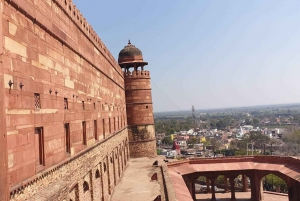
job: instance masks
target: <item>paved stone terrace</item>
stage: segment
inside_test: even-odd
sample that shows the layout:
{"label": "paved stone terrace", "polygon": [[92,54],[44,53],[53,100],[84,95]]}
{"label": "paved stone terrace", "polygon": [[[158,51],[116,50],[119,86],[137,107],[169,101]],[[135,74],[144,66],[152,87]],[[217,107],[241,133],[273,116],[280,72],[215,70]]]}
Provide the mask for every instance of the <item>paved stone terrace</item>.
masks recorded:
{"label": "paved stone terrace", "polygon": [[159,161],[159,164],[164,163],[163,161],[164,157],[158,157],[152,158],[145,158],[147,157],[141,158],[131,159],[128,161],[128,165],[118,185],[116,186],[111,198],[112,201],[129,201],[146,200],[150,200],[148,201],[154,200],[157,196],[162,194],[161,189],[160,183],[156,181],[151,181],[151,176],[160,169],[159,168],[151,165],[157,160]]}

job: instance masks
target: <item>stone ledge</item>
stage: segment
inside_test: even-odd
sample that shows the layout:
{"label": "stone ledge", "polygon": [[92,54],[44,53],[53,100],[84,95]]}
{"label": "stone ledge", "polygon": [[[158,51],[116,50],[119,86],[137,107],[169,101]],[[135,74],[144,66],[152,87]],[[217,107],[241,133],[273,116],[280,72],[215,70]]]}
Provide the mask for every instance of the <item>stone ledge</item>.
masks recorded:
{"label": "stone ledge", "polygon": [[171,180],[169,175],[167,166],[166,164],[162,164],[161,166],[161,170],[163,178],[164,188],[166,201],[177,201],[175,193],[174,187]]}
{"label": "stone ledge", "polygon": [[288,196],[288,194],[281,193],[268,191],[263,191],[263,193],[276,195],[283,196]]}

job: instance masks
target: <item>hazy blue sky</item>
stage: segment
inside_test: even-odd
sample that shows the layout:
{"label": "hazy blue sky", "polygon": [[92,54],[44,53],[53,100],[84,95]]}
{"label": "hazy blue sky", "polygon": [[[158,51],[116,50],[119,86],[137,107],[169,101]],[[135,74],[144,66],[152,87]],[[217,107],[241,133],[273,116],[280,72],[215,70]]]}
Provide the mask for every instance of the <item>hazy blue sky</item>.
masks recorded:
{"label": "hazy blue sky", "polygon": [[151,71],[154,111],[189,110],[193,104],[196,109],[231,107],[300,102],[300,0],[237,0],[233,1],[225,0],[171,0],[150,0],[146,1],[136,0],[111,0],[107,1],[87,0],[72,0],[74,2],[116,59],[120,50],[127,44],[128,39],[143,52],[144,60],[150,62],[146,69]]}

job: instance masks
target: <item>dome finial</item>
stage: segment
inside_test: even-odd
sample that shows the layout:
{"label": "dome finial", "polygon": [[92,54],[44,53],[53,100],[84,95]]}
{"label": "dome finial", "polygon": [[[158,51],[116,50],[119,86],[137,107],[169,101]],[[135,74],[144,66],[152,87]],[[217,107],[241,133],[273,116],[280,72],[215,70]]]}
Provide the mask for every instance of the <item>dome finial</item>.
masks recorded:
{"label": "dome finial", "polygon": [[131,43],[129,38],[128,43],[129,46]]}

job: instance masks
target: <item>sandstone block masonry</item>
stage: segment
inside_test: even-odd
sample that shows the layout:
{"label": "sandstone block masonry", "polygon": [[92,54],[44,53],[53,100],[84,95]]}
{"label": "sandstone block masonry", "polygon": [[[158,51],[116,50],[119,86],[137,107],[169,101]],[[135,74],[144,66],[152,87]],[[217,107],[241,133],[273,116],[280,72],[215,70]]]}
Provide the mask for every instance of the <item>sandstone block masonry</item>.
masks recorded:
{"label": "sandstone block masonry", "polygon": [[156,147],[155,130],[153,114],[152,94],[151,91],[150,75],[149,71],[143,70],[134,70],[131,73],[130,71],[124,72],[125,82],[126,109],[127,113],[128,131],[130,147],[130,156],[134,158],[141,157],[152,157],[156,156]]}
{"label": "sandstone block masonry", "polygon": [[2,25],[2,21],[4,2],[0,0],[0,200],[8,200],[8,183],[7,178],[8,180],[7,161],[7,142],[6,144],[7,139],[6,132],[6,122],[4,100],[5,95],[4,88],[4,75],[3,70],[2,59],[1,55],[3,54],[3,42]]}
{"label": "sandstone block masonry", "polygon": [[77,201],[81,200],[85,201],[96,200],[101,200],[108,201],[114,188],[117,184],[126,166],[129,156],[127,134],[127,129],[124,129],[111,136],[106,140],[101,143],[95,145],[77,155],[77,156],[55,166],[44,172],[40,173],[35,176],[35,179],[16,189],[11,194],[11,201],[34,200],[44,201],[55,200],[59,201],[64,200],[70,200]]}
{"label": "sandstone block masonry", "polygon": [[1,181],[0,196],[7,195],[9,187],[11,200],[23,200],[32,197],[42,200],[62,200],[66,198],[73,200],[98,200],[99,195],[102,200],[107,200],[123,171],[129,154],[124,79],[123,71],[100,39],[73,4],[71,0],[0,0],[0,69],[0,123],[1,129],[0,134],[0,177]]}

